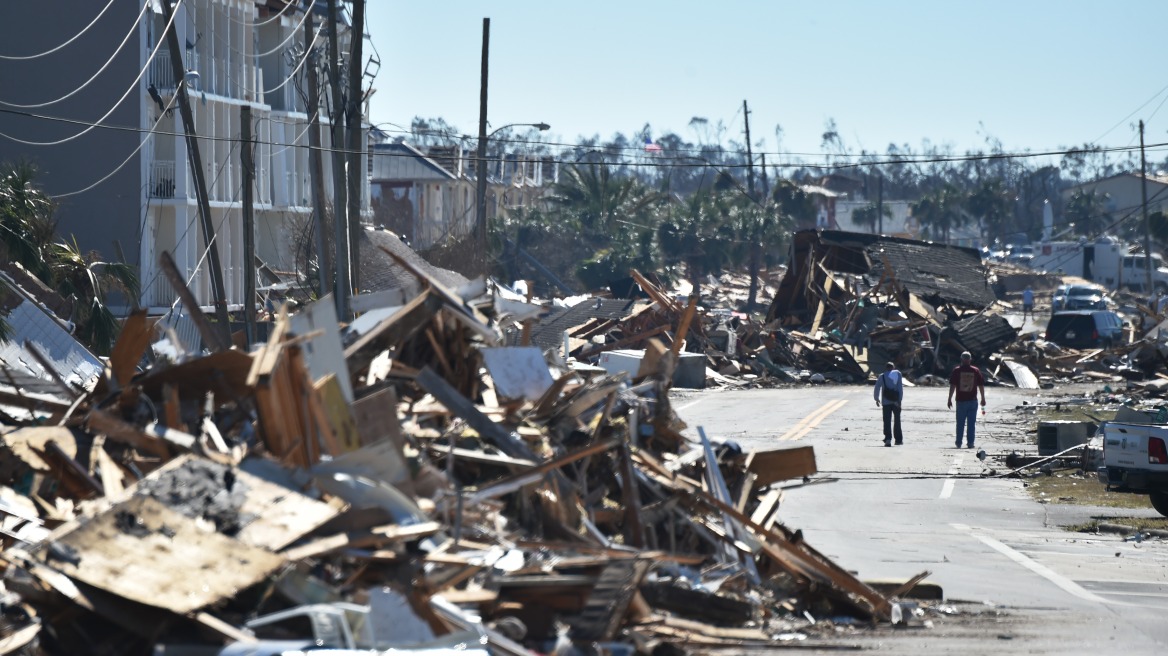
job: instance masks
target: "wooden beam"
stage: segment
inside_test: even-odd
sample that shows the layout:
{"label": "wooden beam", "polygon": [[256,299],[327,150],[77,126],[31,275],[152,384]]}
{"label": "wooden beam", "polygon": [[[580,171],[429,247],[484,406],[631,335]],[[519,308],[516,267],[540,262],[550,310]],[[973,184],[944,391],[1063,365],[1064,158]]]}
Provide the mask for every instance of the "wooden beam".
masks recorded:
{"label": "wooden beam", "polygon": [[407,304],[345,349],[345,357],[351,373],[356,375],[365,370],[380,352],[409,338],[428,324],[443,305],[442,299],[426,289]]}
{"label": "wooden beam", "polygon": [[679,322],[677,330],[670,351],[674,355],[678,355],[682,344],[686,339],[689,328],[695,314],[698,295],[695,293],[689,297],[688,304]]}
{"label": "wooden beam", "polygon": [[149,434],[101,409],[93,408],[86,417],[86,424],[89,431],[102,434],[111,439],[131,446],[144,452],[165,459],[169,459],[171,454],[168,444],[159,437]]}
{"label": "wooden beam", "polygon": [[163,251],[159,257],[159,263],[163,273],[170,283],[182,302],[184,307],[194,322],[204,342],[211,351],[218,351],[230,349],[231,345],[225,334],[229,328],[225,325],[222,330],[216,330],[208,318],[201,310],[196,298],[187,286],[172,257],[168,251]]}
{"label": "wooden beam", "polygon": [[140,309],[132,312],[123,324],[121,331],[110,355],[110,368],[113,380],[117,387],[125,387],[130,381],[135,373],[138,364],[149,346],[155,323],[147,319],[147,309]]}
{"label": "wooden beam", "polygon": [[670,326],[663,324],[656,327],[628,337],[623,338],[615,342],[593,347],[579,353],[577,359],[584,359],[602,352],[608,351],[626,346],[658,335],[667,331]]}

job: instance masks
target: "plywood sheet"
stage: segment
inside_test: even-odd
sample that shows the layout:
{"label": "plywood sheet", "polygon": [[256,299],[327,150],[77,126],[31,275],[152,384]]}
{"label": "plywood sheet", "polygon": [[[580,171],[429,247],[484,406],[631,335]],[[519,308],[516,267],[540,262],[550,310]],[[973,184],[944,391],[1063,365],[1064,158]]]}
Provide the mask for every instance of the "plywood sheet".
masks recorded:
{"label": "plywood sheet", "polygon": [[234,596],[263,579],[285,562],[280,556],[217,533],[202,530],[193,521],[148,497],[135,497],[114,507],[61,538],[60,542],[76,550],[81,556],[79,564],[59,563],[58,568],[69,577],[133,601],[185,614]]}
{"label": "plywood sheet", "polygon": [[236,478],[250,489],[240,513],[256,517],[235,536],[241,541],[250,545],[276,551],[285,547],[337,515],[340,510],[332,505],[308,497],[295,491],[239,469],[235,471]]}
{"label": "plywood sheet", "polygon": [[541,351],[538,347],[501,347],[481,349],[481,353],[499,396],[505,399],[522,399],[536,401],[551,387],[554,381]]}

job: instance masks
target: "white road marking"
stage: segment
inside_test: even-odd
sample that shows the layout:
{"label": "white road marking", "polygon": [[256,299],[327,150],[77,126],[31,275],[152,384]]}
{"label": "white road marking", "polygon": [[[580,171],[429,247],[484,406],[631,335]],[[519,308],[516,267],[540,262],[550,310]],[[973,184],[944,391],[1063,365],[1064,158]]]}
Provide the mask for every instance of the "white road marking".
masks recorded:
{"label": "white road marking", "polygon": [[680,412],[693,406],[705,400],[704,398],[700,398],[690,402],[679,407],[674,408],[674,412]]}
{"label": "white road marking", "polygon": [[[953,478],[947,478],[944,483],[939,498],[946,499],[950,498],[954,489],[955,481]],[[960,470],[960,466],[963,460],[963,456],[957,456],[954,459],[951,467],[947,473],[950,477],[955,476]]]}
{"label": "white road marking", "polygon": [[1053,583],[1058,587],[1071,594],[1082,599],[1102,604],[1115,605],[1131,605],[1125,603],[1105,599],[1086,590],[1073,581],[1061,575],[997,540],[993,538],[973,531],[969,526],[955,523],[950,525],[959,530],[967,532],[973,537],[1027,569]]}

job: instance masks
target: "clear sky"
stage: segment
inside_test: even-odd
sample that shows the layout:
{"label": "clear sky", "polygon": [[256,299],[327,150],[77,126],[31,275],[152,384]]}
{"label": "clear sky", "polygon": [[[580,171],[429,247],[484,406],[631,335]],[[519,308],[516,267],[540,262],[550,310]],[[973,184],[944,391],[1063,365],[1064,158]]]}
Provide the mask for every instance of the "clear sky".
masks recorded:
{"label": "clear sky", "polygon": [[[837,0],[830,2],[775,0],[597,0],[583,1],[368,0],[368,30],[383,61],[371,106],[371,120],[407,126],[414,116],[442,117],[467,135],[477,132],[482,18],[491,18],[488,118],[494,127],[517,122],[548,122],[548,140],[574,142],[580,136],[632,134],[650,123],[654,136],[670,130],[695,143],[700,137],[688,124],[695,115],[725,125],[725,139],[743,140],[742,100],[750,102],[752,141],[764,140],[766,152],[819,153],[826,120],[833,117],[848,151],[885,150],[890,143],[908,144],[918,151],[924,139],[960,150],[983,147],[986,134],[1000,140],[1007,151],[1038,151],[1088,142],[1121,147],[1138,142],[1131,124],[1142,117],[1148,124],[1147,143],[1168,142],[1168,68],[1164,64],[1168,0]],[[775,125],[783,126],[783,142],[776,144]]]}

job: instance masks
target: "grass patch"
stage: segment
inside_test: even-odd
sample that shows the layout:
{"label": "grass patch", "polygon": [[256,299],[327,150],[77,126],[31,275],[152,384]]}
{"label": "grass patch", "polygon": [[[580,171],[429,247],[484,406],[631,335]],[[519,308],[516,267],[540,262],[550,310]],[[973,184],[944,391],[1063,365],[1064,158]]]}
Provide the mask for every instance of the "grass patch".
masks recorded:
{"label": "grass patch", "polygon": [[1145,531],[1150,529],[1161,530],[1168,530],[1168,518],[1160,517],[1141,518],[1137,517],[1095,517],[1089,522],[1062,527],[1066,530],[1076,532],[1096,533],[1101,523],[1130,526],[1140,531]]}
{"label": "grass patch", "polygon": [[1151,509],[1149,498],[1145,495],[1111,492],[1094,476],[1070,471],[1058,472],[1051,476],[1041,475],[1026,480],[1027,485],[1026,490],[1035,500],[1051,503],[1098,506],[1113,508],[1138,509]]}

